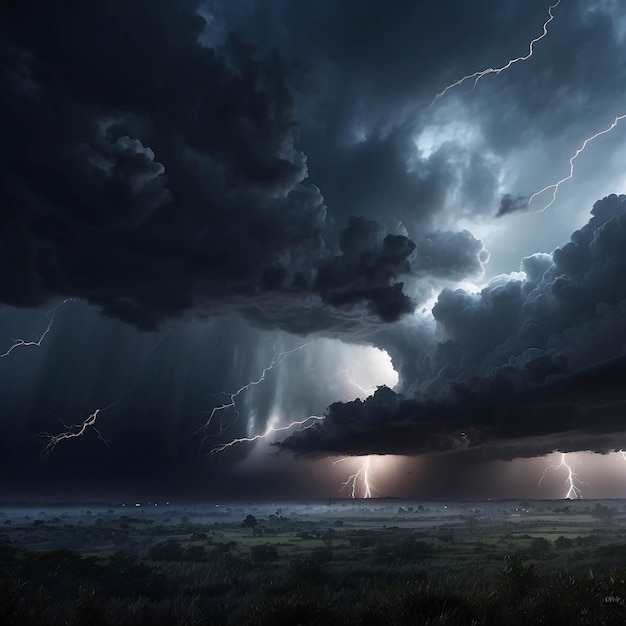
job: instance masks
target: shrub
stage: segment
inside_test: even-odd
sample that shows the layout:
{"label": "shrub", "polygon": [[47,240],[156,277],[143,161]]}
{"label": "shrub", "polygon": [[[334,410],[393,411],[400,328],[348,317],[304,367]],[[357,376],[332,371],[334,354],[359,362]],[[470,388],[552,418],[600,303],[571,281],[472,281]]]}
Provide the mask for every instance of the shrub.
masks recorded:
{"label": "shrub", "polygon": [[164,542],[157,543],[150,548],[147,557],[153,560],[170,561],[178,561],[182,560],[183,553],[183,549],[180,543],[176,540],[171,539]]}
{"label": "shrub", "polygon": [[250,554],[253,559],[258,562],[268,562],[275,561],[278,557],[278,551],[276,547],[268,544],[261,544],[257,545],[253,545],[250,549]]}

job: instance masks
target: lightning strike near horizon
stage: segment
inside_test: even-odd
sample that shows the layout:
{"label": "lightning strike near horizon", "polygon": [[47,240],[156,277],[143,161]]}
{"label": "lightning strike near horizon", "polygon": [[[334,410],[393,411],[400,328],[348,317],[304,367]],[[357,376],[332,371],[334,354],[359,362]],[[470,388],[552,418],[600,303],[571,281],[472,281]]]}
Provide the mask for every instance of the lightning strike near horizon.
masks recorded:
{"label": "lightning strike near horizon", "polygon": [[56,435],[48,433],[44,433],[40,436],[49,440],[42,451],[41,456],[46,457],[51,454],[60,442],[66,440],[80,437],[84,435],[86,431],[90,428],[96,433],[97,437],[104,445],[108,452],[109,449],[109,441],[107,441],[96,427],[97,418],[100,413],[107,410],[118,403],[115,402],[101,409],[99,408],[89,415],[82,423],[67,425],[64,421],[60,420],[66,430]]}
{"label": "lightning strike near horizon", "polygon": [[[350,497],[356,500],[358,486],[361,485],[363,493],[362,498],[367,499],[372,499],[372,490],[370,472],[371,474],[371,462],[370,455],[362,458],[363,465],[354,473],[348,477],[346,481],[341,484],[340,491],[342,491],[348,487],[350,488]],[[347,457],[335,460],[332,460],[333,465],[337,465],[339,463],[347,460]]]}
{"label": "lightning strike near horizon", "polygon": [[447,86],[444,90],[437,94],[429,106],[431,107],[450,90],[460,85],[469,80],[475,79],[471,90],[475,88],[480,79],[489,74],[498,74],[508,69],[515,64],[519,62],[528,60],[533,54],[535,44],[548,35],[548,26],[554,18],[552,11],[560,4],[559,0],[554,4],[549,6],[548,11],[548,19],[544,22],[542,34],[532,40],[529,44],[529,50],[527,54],[510,60],[504,65],[498,68],[489,68],[467,75]]}
{"label": "lightning strike near horizon", "polygon": [[566,460],[566,453],[561,453],[561,461],[557,464],[549,465],[544,471],[538,483],[539,486],[549,471],[565,468],[567,472],[567,476],[564,483],[569,489],[563,499],[582,499],[582,492],[579,485],[588,485],[588,484],[578,479],[578,475],[573,470]]}
{"label": "lightning strike near horizon", "polygon": [[260,439],[264,439],[275,433],[285,431],[295,427],[300,427],[302,431],[311,427],[318,421],[325,419],[325,416],[316,416],[312,415],[302,420],[294,421],[283,426],[275,427],[271,426],[267,428],[265,432],[256,434],[249,437],[244,437],[236,438],[226,443],[212,448],[209,452],[210,455],[216,455],[233,446],[240,443],[250,443]]}
{"label": "lightning strike near horizon", "polygon": [[526,206],[529,206],[535,198],[552,188],[552,198],[549,203],[539,210],[526,212],[518,215],[534,214],[543,212],[554,204],[560,186],[564,183],[573,178],[574,174],[574,162],[579,155],[584,151],[588,144],[597,138],[612,131],[622,119],[626,119],[626,114],[616,117],[609,127],[585,139],[581,146],[576,151],[573,156],[569,159],[570,167],[569,175],[565,177],[553,184],[547,186],[531,195]]}
{"label": "lightning strike near horizon", "polygon": [[208,418],[205,422],[194,434],[204,431],[204,436],[201,448],[203,447],[205,441],[208,436],[207,430],[216,415],[224,411],[232,409],[234,414],[228,425],[224,426],[220,419],[220,424],[219,433],[223,432],[229,428],[239,415],[236,404],[236,399],[243,393],[252,387],[258,385],[264,381],[267,373],[279,364],[283,359],[308,346],[311,342],[307,342],[289,351],[281,352],[276,352],[277,341],[274,346],[274,355],[269,365],[264,368],[258,378],[247,383],[232,393],[226,392],[221,392],[216,396],[226,396],[228,400],[211,410]]}
{"label": "lightning strike near horizon", "polygon": [[13,343],[4,353],[0,354],[0,358],[7,358],[15,349],[23,347],[40,347],[42,342],[49,333],[52,327],[54,318],[54,314],[58,308],[65,304],[73,299],[69,298],[64,300],[52,308],[51,310],[44,314],[48,322],[46,327],[38,339],[31,340],[19,339],[11,339]]}

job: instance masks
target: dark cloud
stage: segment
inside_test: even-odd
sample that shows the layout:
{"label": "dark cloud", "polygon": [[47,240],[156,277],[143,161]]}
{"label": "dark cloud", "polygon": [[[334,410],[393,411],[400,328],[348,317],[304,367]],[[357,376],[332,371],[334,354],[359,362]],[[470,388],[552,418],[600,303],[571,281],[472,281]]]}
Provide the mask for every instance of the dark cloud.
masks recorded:
{"label": "dark cloud", "polygon": [[455,232],[447,231],[436,231],[418,240],[415,262],[413,264],[414,271],[424,273],[440,279],[453,280],[463,280],[464,278],[482,276],[485,264],[489,261],[489,254],[485,249],[482,241],[478,240],[468,231]]}
{"label": "dark cloud", "polygon": [[[464,265],[473,273],[483,259],[480,243],[459,233],[459,259],[451,259],[444,235],[434,236],[418,248],[418,268],[409,262],[416,244],[404,235],[387,234],[374,220],[352,220],[339,236],[338,249],[321,191],[308,181],[307,159],[298,146],[299,129],[294,88],[297,74],[275,52],[262,56],[236,35],[229,35],[217,50],[199,45],[205,22],[195,11],[195,3],[139,2],[130,7],[114,0],[89,10],[64,1],[42,8],[39,21],[32,23],[30,2],[8,7],[1,33],[2,71],[1,113],[5,155],[1,163],[3,240],[0,300],[13,305],[38,306],[55,297],[77,297],[99,306],[102,312],[142,328],[155,329],[171,318],[240,312],[268,325],[295,328],[283,311],[275,320],[276,300],[298,317],[303,303],[366,314],[388,323],[413,310],[414,302],[403,290],[401,274],[462,273]],[[392,181],[400,162],[383,171],[379,164],[403,157],[391,134],[381,141],[382,153],[359,152],[354,165],[365,184],[343,181],[361,190],[344,203],[352,213],[375,214],[384,204],[381,197],[371,206],[366,199],[375,191],[366,184],[377,176],[393,189],[416,185],[405,199],[419,195],[422,183],[405,173],[414,182]],[[311,315],[333,329],[332,313]],[[299,316],[300,333],[319,329],[317,325],[306,326]]]}
{"label": "dark cloud", "polygon": [[[552,254],[542,254],[567,239],[583,208],[622,180],[620,134],[606,134],[591,146],[549,210],[522,217],[523,197],[567,175],[568,159],[585,139],[625,112],[624,10],[618,3],[571,0],[556,7],[547,37],[536,44],[532,58],[448,93],[433,103],[435,95],[463,76],[525,54],[547,17],[548,3],[498,2],[419,3],[402,0],[390,7],[370,0],[335,2],[157,0],[43,3],[27,0],[4,5],[0,27],[0,302],[25,307],[47,306],[72,296],[81,312],[54,326],[62,337],[35,363],[41,376],[18,376],[4,363],[5,437],[31,437],[56,425],[47,408],[71,422],[123,397],[107,414],[114,444],[104,470],[123,477],[125,467],[148,478],[157,458],[178,477],[194,475],[192,444],[180,444],[212,404],[206,396],[247,383],[272,360],[279,330],[372,344],[388,350],[401,379],[396,391],[381,390],[369,401],[330,405],[328,420],[285,444],[301,452],[455,451],[498,459],[562,449],[611,449],[621,402],[618,381],[626,327],[624,197],[610,196],[594,206],[592,220]],[[283,419],[343,399],[312,357],[296,364],[288,384],[268,381],[241,403],[246,423],[232,425],[234,436],[264,430],[287,385],[307,403],[285,402]],[[195,329],[164,352],[136,330],[163,328],[180,317]],[[457,289],[459,281],[481,278],[485,270],[492,279],[477,293]],[[102,449],[96,438],[77,464],[97,473],[91,451]],[[10,361],[27,370],[29,362],[16,350]],[[6,452],[18,468],[23,449]],[[220,354],[210,367],[201,353]],[[521,274],[497,274],[511,271],[522,257]]]}
{"label": "dark cloud", "polygon": [[291,436],[283,446],[301,452],[360,454],[377,453],[418,454],[480,448],[493,458],[511,458],[516,455],[535,456],[557,449],[587,449],[602,437],[614,436],[612,449],[621,449],[626,439],[626,426],[621,419],[626,400],[623,378],[626,368],[622,350],[626,333],[626,284],[620,278],[626,273],[626,196],[610,196],[594,204],[590,221],[551,255],[530,256],[521,262],[527,278],[498,277],[478,294],[444,289],[432,311],[443,339],[434,345],[413,345],[412,354],[428,349],[428,358],[421,361],[418,380],[413,384],[413,397],[407,398],[383,388],[368,400],[330,406],[327,419],[307,431]]}
{"label": "dark cloud", "polygon": [[495,217],[501,217],[508,214],[527,210],[528,204],[528,200],[521,196],[514,197],[510,194],[503,194],[501,198],[498,210]]}

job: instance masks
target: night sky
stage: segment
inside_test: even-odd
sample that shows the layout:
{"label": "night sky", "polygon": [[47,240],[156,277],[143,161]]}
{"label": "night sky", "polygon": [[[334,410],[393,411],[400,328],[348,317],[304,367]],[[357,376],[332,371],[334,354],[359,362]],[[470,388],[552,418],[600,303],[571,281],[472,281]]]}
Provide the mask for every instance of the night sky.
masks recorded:
{"label": "night sky", "polygon": [[0,497],[102,496],[303,498],[351,496],[350,474],[356,474],[356,496],[363,495],[366,476],[375,495],[448,498],[563,497],[567,492],[567,468],[555,466],[538,486],[543,470],[564,460],[578,473],[584,497],[626,496],[626,346],[626,195],[626,8],[620,0],[502,1],[239,0],[104,0],[97,2],[19,0],[0,4]]}

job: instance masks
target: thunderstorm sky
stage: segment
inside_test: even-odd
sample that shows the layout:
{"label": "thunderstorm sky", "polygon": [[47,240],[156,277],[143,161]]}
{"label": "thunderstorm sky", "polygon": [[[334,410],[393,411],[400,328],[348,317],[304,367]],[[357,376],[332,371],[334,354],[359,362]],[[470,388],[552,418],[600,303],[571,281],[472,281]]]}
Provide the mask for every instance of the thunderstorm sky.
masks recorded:
{"label": "thunderstorm sky", "polygon": [[152,494],[187,497],[329,497],[365,495],[368,478],[373,496],[458,497],[626,497],[626,283],[626,85],[626,6],[618,0],[391,2],[255,0],[105,0],[90,2],[20,0],[0,5],[0,496]]}

